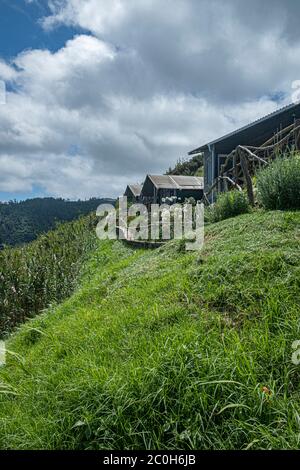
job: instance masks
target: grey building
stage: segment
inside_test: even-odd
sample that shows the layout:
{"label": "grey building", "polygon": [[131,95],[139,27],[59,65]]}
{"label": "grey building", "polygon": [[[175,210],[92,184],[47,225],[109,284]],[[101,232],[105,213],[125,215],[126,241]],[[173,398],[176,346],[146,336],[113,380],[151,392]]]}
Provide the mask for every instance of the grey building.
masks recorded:
{"label": "grey building", "polygon": [[186,198],[192,197],[196,200],[201,200],[203,196],[203,177],[189,176],[167,175],[147,175],[142,188],[140,200],[146,204],[156,203],[161,204],[164,198],[176,197],[180,201],[184,202]]}
{"label": "grey building", "polygon": [[[202,153],[204,154],[204,191],[207,192],[219,175],[221,166],[225,161],[227,155],[233,151],[239,145],[260,146],[267,142],[272,136],[300,119],[300,103],[289,105],[231,133],[199,147],[188,153],[191,155]],[[213,192],[210,197],[211,202],[215,201]]]}
{"label": "grey building", "polygon": [[124,191],[124,196],[126,196],[129,202],[134,202],[132,203],[139,202],[139,201],[142,188],[142,185],[136,184],[131,184],[127,186],[125,192]]}

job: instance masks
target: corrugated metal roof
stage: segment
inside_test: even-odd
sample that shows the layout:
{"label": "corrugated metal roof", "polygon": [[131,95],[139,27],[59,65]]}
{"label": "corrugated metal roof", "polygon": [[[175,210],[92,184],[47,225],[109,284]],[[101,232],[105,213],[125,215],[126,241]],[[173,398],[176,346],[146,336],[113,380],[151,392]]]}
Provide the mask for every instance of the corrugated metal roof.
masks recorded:
{"label": "corrugated metal roof", "polygon": [[199,147],[197,149],[193,150],[188,153],[190,155],[196,154],[203,151],[209,146],[216,144],[233,136],[240,133],[241,132],[246,130],[251,127],[261,123],[275,116],[298,107],[300,107],[300,102],[296,102],[298,103],[293,103],[279,109],[265,116],[254,121],[249,124],[238,129],[221,137]]}
{"label": "corrugated metal roof", "polygon": [[190,176],[172,175],[148,175],[148,176],[155,186],[159,189],[203,189],[204,185],[203,177]]}
{"label": "corrugated metal roof", "polygon": [[174,175],[170,175],[170,176],[179,186],[183,188],[188,188],[190,189],[194,187],[196,188],[194,189],[203,188],[203,177],[190,176]]}
{"label": "corrugated metal roof", "polygon": [[148,175],[148,176],[154,185],[155,186],[158,188],[162,188],[169,189],[177,188],[179,186],[167,175]]}

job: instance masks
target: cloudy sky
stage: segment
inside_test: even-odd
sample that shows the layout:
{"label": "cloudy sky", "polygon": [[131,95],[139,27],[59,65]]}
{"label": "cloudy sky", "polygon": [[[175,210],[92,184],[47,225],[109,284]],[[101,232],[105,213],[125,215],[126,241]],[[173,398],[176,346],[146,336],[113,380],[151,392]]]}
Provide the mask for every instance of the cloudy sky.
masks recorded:
{"label": "cloudy sky", "polygon": [[140,182],[145,174],[163,172],[192,149],[291,102],[292,82],[300,79],[300,0],[191,0],[0,0],[0,79],[6,82],[6,104],[0,104],[0,200],[48,195],[76,198],[95,196],[118,196],[128,182]]}

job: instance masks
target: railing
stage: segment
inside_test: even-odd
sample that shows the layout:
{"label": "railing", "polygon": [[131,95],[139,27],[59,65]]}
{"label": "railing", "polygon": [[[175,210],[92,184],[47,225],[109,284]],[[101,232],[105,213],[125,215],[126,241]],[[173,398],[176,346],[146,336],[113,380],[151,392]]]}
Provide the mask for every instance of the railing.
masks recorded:
{"label": "railing", "polygon": [[123,235],[120,239],[126,244],[136,248],[149,248],[151,249],[158,248],[164,245],[166,242],[162,241],[144,240],[140,240],[132,238],[130,238],[130,232],[125,233],[124,228],[119,226],[117,226],[117,231],[119,236],[121,231]]}
{"label": "railing", "polygon": [[209,203],[209,196],[212,191],[222,192],[229,190],[230,185],[241,191],[243,187],[247,187],[247,192],[250,204],[254,206],[254,197],[252,180],[251,176],[254,175],[257,169],[267,165],[281,153],[289,149],[300,150],[300,118],[291,125],[276,133],[260,147],[238,145],[227,157],[221,168],[219,176],[215,180],[213,184],[204,195],[205,202]]}

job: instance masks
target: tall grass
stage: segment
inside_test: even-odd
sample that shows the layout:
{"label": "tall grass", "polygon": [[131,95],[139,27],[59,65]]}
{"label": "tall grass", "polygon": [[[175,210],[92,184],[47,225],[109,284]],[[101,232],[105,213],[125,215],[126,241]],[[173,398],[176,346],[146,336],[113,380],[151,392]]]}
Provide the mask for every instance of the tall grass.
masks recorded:
{"label": "tall grass", "polygon": [[299,238],[300,212],[258,211],[211,225],[207,228],[205,245],[202,253],[181,251],[179,243],[173,241],[155,251],[133,250],[118,242],[102,241],[90,258],[88,274],[80,288],[70,299],[23,325],[7,344],[7,365],[0,369],[0,449],[9,449],[298,449],[300,405],[299,395],[300,367],[292,363],[292,342],[300,338],[299,321],[299,271],[300,267]]}
{"label": "tall grass", "polygon": [[94,216],[90,215],[73,222],[60,225],[56,230],[49,232],[30,244],[17,248],[6,248],[0,252],[0,336],[4,335],[20,323],[33,316],[53,302],[58,302],[69,295],[73,290],[83,262],[96,244],[96,236],[93,230],[94,222]]}
{"label": "tall grass", "polygon": [[246,213],[250,212],[250,207],[248,199],[245,193],[237,190],[233,190],[223,193],[219,194],[216,203],[208,208],[206,212],[206,217],[209,222],[216,222],[233,217]]}
{"label": "tall grass", "polygon": [[257,176],[258,201],[267,209],[274,210],[278,210],[300,209],[300,154],[292,154],[279,157],[270,165],[259,172]]}

